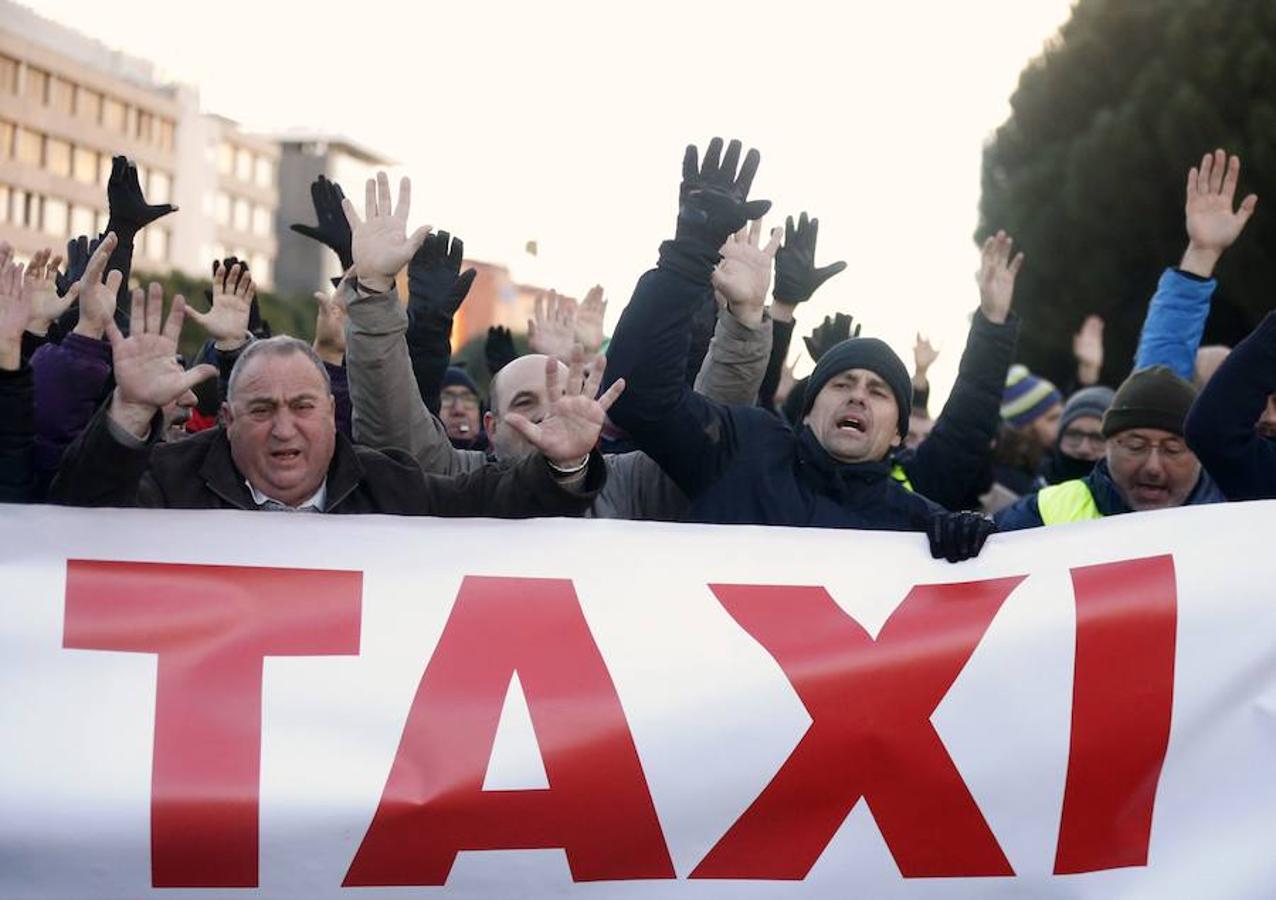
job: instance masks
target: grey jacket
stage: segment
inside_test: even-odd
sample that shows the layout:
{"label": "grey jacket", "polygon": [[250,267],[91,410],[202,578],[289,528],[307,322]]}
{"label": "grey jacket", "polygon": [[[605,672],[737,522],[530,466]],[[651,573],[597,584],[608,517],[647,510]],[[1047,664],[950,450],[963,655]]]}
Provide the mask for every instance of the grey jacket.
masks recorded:
{"label": "grey jacket", "polygon": [[[396,292],[391,292],[353,300],[348,307],[346,362],[352,408],[353,435],[356,443],[378,449],[397,449],[412,455],[426,474],[452,475],[473,471],[486,462],[483,452],[452,448],[442,423],[427,410],[417,388],[405,339],[407,314]],[[757,326],[746,325],[725,310],[720,313],[709,349],[696,380],[695,390],[721,403],[753,405],[766,368],[772,341],[769,317]],[[604,455],[608,480],[586,515],[607,518],[674,521],[680,518],[689,504],[685,496],[650,457],[640,452]]]}

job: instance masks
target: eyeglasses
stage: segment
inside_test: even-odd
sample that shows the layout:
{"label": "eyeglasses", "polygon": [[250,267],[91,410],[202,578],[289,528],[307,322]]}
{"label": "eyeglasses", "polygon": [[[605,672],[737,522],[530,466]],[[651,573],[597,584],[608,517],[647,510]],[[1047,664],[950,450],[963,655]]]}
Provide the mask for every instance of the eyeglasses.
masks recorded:
{"label": "eyeglasses", "polygon": [[465,409],[476,410],[479,408],[479,400],[471,393],[466,391],[464,392],[445,392],[440,394],[440,404],[443,406],[459,406]]}
{"label": "eyeglasses", "polygon": [[1122,454],[1132,459],[1141,461],[1149,458],[1153,451],[1158,451],[1163,458],[1172,462],[1183,458],[1190,452],[1184,441],[1176,438],[1172,438],[1159,442],[1153,442],[1138,438],[1114,438],[1113,442]]}
{"label": "eyeglasses", "polygon": [[1102,433],[1098,432],[1068,429],[1063,432],[1060,442],[1061,448],[1066,451],[1079,451],[1087,444],[1099,451],[1105,450],[1106,440]]}

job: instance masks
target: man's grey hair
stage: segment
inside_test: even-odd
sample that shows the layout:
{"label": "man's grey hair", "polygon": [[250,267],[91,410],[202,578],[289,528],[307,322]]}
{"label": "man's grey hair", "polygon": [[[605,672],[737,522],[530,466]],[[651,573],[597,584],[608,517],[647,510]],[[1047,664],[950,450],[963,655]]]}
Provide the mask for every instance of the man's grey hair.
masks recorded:
{"label": "man's grey hair", "polygon": [[252,358],[262,355],[285,356],[296,353],[306,356],[315,366],[322,378],[328,395],[332,393],[331,381],[323,362],[311,345],[297,338],[287,335],[278,335],[269,338],[251,341],[240,354],[233,367],[227,384],[227,401],[232,400],[236,391],[236,386],[244,369]]}

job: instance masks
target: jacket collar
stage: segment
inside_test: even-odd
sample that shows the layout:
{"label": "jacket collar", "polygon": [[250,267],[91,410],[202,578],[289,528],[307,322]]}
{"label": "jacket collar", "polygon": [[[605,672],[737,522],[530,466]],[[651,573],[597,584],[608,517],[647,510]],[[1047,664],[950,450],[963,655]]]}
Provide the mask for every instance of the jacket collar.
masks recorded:
{"label": "jacket collar", "polygon": [[[198,474],[208,489],[236,508],[250,510],[257,508],[245,478],[234,463],[229,442],[223,426],[218,426]],[[340,432],[336,432],[333,457],[328,470],[324,506],[326,512],[335,511],[339,504],[355,490],[364,476],[364,469],[351,442]]]}
{"label": "jacket collar", "polygon": [[857,488],[889,477],[892,466],[890,460],[856,463],[847,463],[836,460],[823,448],[809,426],[804,426],[798,436],[798,470],[807,479],[836,496],[844,496]]}

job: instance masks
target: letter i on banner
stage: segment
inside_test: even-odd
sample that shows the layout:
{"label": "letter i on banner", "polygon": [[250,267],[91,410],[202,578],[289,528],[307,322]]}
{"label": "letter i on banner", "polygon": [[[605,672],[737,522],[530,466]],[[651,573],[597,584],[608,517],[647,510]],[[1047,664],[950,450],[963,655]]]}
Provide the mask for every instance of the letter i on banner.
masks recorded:
{"label": "letter i on banner", "polygon": [[359,572],[72,560],[67,562],[64,648],[158,654],[151,810],[152,883],[154,887],[240,888],[257,886],[263,658],[267,656],[357,655],[359,651],[362,577]]}
{"label": "letter i on banner", "polygon": [[820,587],[733,585],[710,586],[726,610],[779,663],[813,722],[770,783],[692,872],[691,878],[803,880],[856,803],[863,797],[904,877],[1010,876],[1014,872],[930,719],[964,667],[1002,605],[1023,576],[984,581],[914,587],[874,639]]}
{"label": "letter i on banner", "polygon": [[1054,873],[1067,874],[1146,865],[1156,792],[1167,749],[1171,724],[1176,635],[1177,596],[1173,558],[1168,555],[1072,569],[1077,618],[1076,649],[1070,750]]}
{"label": "letter i on banner", "polygon": [[[564,848],[574,881],[675,878],[672,863],[619,697],[582,613],[570,580],[470,576],[464,580],[454,607],[418,687],[379,806],[344,881],[344,886],[443,885],[461,850]],[[508,685],[516,671],[522,684],[549,787],[529,790],[483,790]]]}

